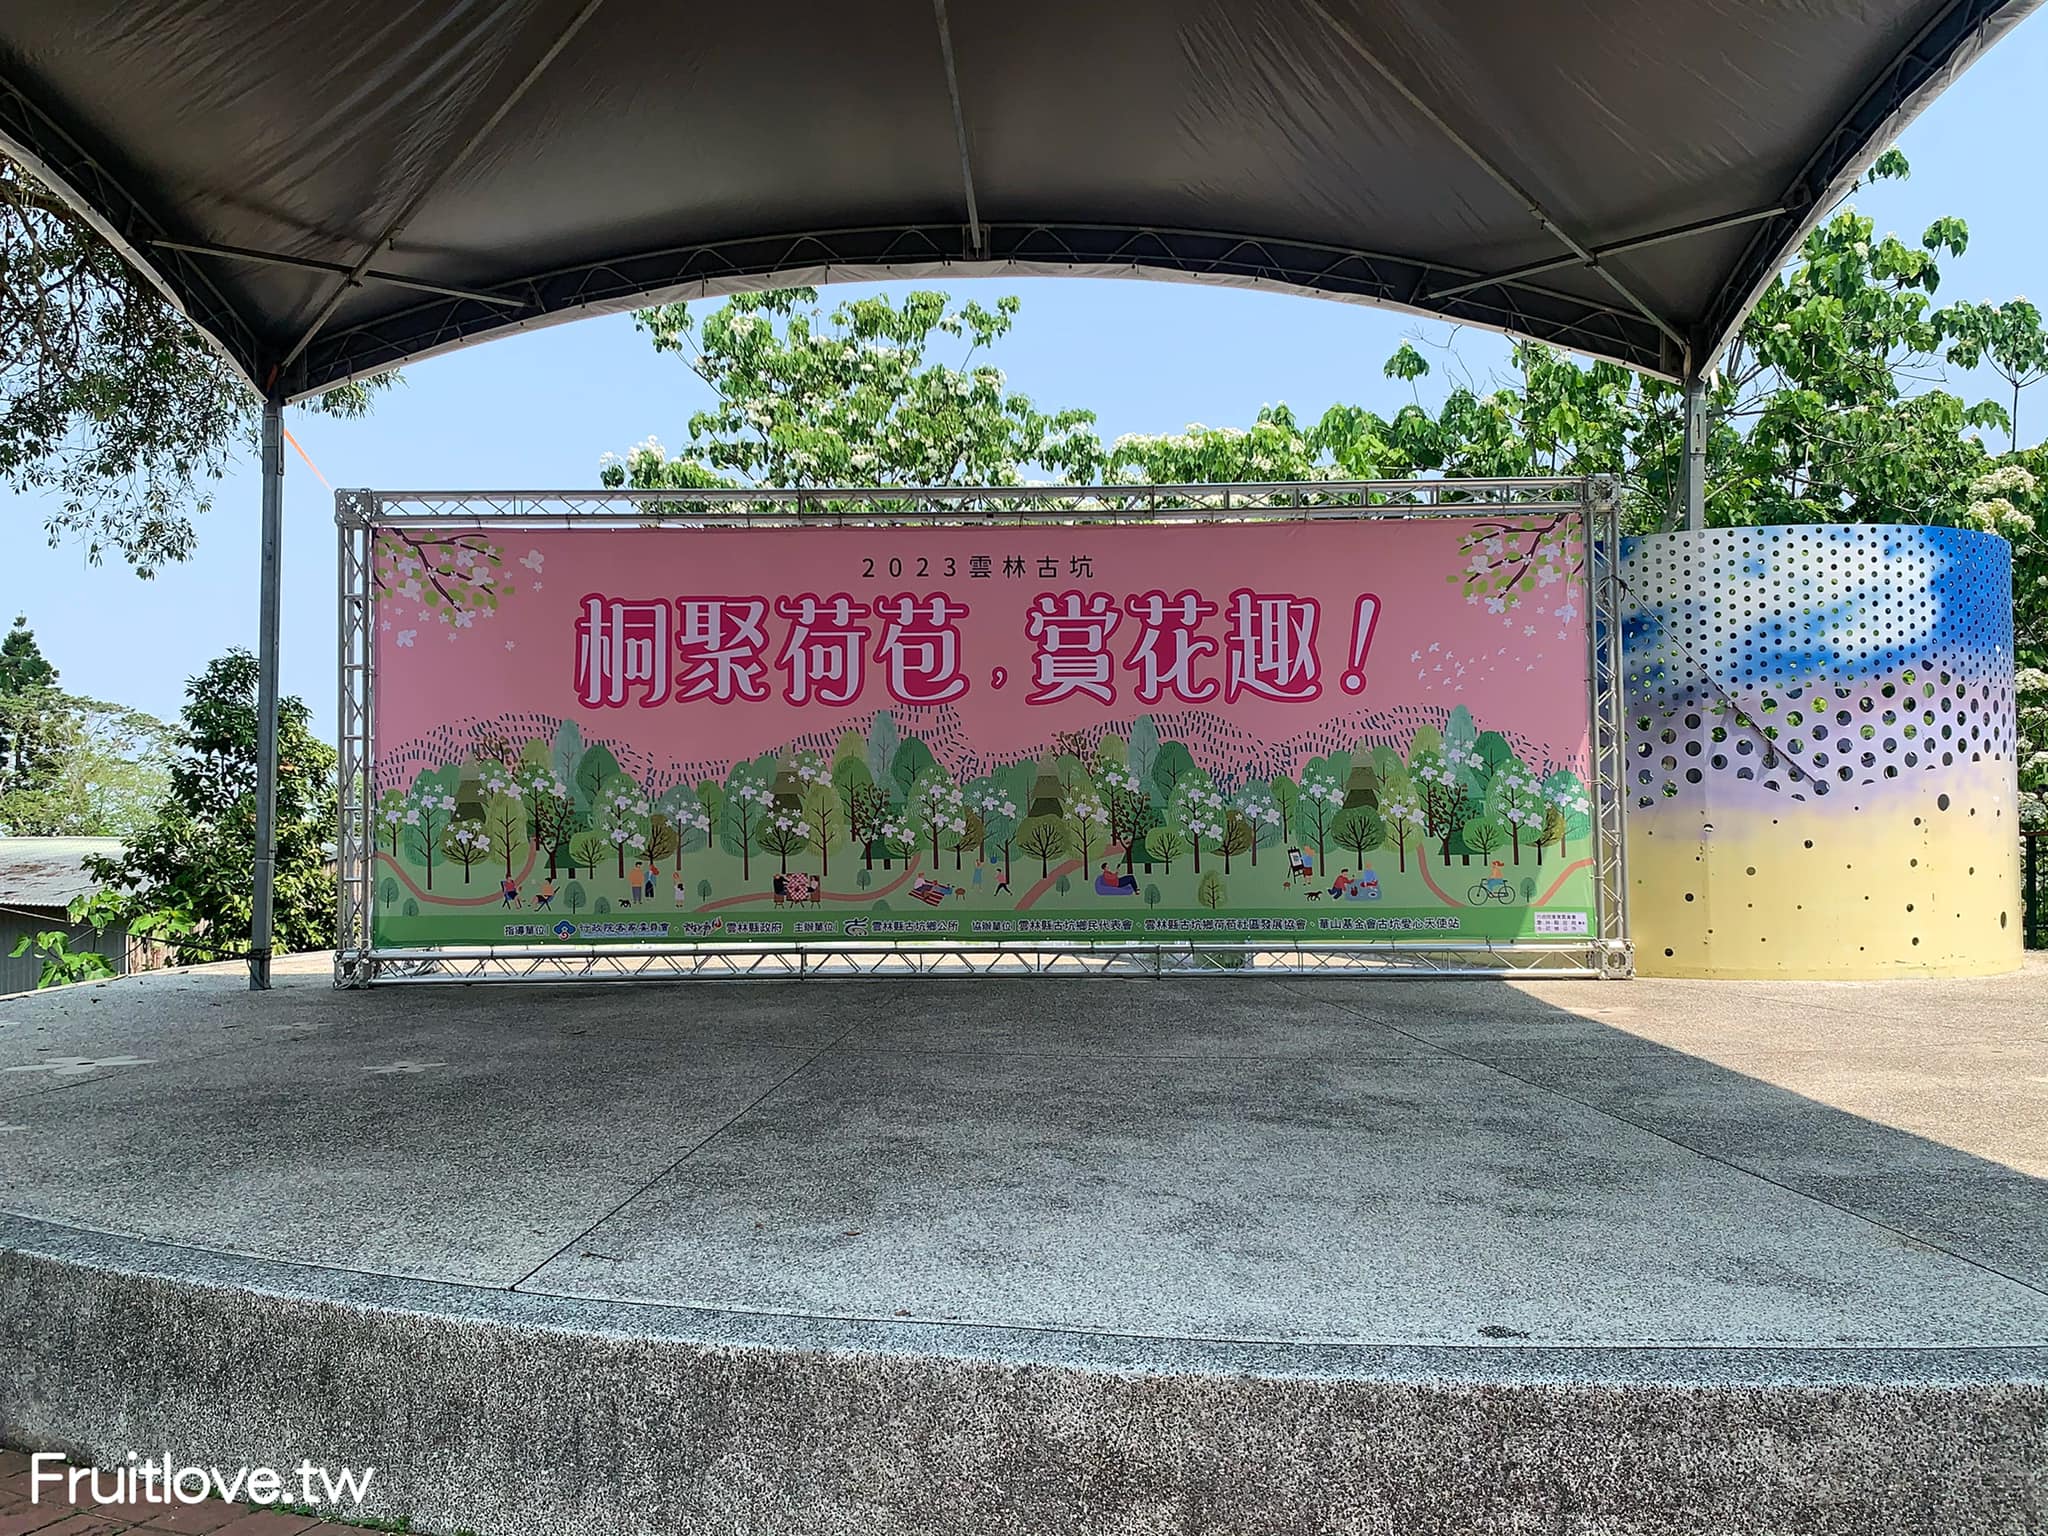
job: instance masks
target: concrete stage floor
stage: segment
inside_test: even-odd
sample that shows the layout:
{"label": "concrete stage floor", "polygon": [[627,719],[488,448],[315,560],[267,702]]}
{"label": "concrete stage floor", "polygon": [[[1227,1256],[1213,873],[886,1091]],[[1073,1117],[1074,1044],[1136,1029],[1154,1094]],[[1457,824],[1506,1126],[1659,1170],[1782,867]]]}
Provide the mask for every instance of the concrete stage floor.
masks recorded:
{"label": "concrete stage floor", "polygon": [[[1188,1489],[1050,1483],[1039,1516],[992,1526],[982,1503],[957,1529],[1740,1530],[1737,1518],[1799,1519],[1802,1531],[1856,1531],[1857,1490],[1893,1500],[1884,1530],[2021,1530],[2048,1513],[2048,969],[1956,982],[1748,984],[1200,979],[330,990],[323,959],[296,962],[268,997],[223,968],[0,999],[0,1333],[16,1324],[38,1365],[0,1386],[0,1435],[93,1456],[148,1428],[235,1448],[197,1425],[233,1402],[236,1371],[290,1371],[291,1352],[233,1351],[169,1337],[249,1295],[328,1310],[268,1327],[317,1333],[353,1310],[553,1336],[1109,1373],[1117,1379],[1579,1384],[1660,1405],[1711,1387],[1750,1395],[1722,1433],[1731,1448],[1767,1431],[1870,1464],[1808,1507],[1783,1444],[1766,1455],[1784,1487],[1730,1451],[1727,1467],[1660,1510],[1608,1508],[1535,1470],[1474,1500],[1401,1504],[1391,1473],[1361,1485],[1342,1520],[1244,1504],[1258,1478]],[[702,1460],[671,1489],[665,1527],[579,1486],[547,1500],[498,1502],[400,1467],[384,1512],[483,1531],[683,1529],[674,1490],[717,1482]],[[738,1529],[954,1529],[930,1504],[793,1495],[786,1524],[755,1466]],[[96,1408],[76,1376],[79,1345],[66,1330],[139,1329],[166,1380]],[[1287,1443],[1243,1453],[1300,1456],[1324,1497],[1346,1485],[1302,1402]],[[1685,1458],[1649,1427],[1607,1422],[1607,1502],[1632,1480],[1612,1469],[1635,1442],[1645,1458]],[[295,1413],[301,1439],[360,1432],[390,1401],[347,1410],[354,1432],[291,1408],[275,1383],[246,1389],[268,1414]],[[1904,1417],[1828,1420],[1824,1401],[1907,1402]],[[1407,1475],[1422,1495],[1445,1475],[1418,1450]],[[743,1411],[761,1417],[817,1411],[778,1397]],[[355,1345],[394,1352],[382,1368],[406,1374],[401,1336]],[[703,1520],[732,1520],[725,1493],[704,1493]]]}

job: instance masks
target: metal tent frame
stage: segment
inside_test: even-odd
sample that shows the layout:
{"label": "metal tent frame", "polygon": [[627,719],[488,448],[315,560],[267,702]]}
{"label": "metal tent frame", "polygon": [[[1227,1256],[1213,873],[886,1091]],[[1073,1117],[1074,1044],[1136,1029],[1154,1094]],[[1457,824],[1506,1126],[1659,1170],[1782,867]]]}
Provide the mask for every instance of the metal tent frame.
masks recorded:
{"label": "metal tent frame", "polygon": [[[1171,974],[1369,973],[1396,976],[1627,978],[1634,973],[1627,909],[1621,673],[1618,496],[1607,478],[1532,477],[1483,480],[1401,480],[1257,484],[671,491],[337,492],[340,758],[339,884],[335,985],[446,981],[861,978],[878,976],[983,975],[1150,977]],[[433,949],[377,947],[372,930],[374,842],[377,599],[371,563],[373,534],[382,528],[677,528],[827,526],[904,527],[1437,518],[1558,509],[1576,509],[1587,552],[1591,828],[1595,912],[1590,936],[1512,941],[1052,940],[846,940],[767,943],[451,946]]]}

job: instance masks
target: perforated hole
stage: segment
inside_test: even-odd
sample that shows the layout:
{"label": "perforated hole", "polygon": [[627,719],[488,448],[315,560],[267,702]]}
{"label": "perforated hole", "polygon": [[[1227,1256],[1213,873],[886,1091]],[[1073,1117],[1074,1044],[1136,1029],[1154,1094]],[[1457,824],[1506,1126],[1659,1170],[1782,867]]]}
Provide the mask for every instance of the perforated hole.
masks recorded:
{"label": "perforated hole", "polygon": [[[1803,525],[1664,535],[1627,541],[1620,570],[1632,611],[1625,632],[1627,710],[1637,729],[1639,805],[1727,774],[1795,799],[1822,798],[1833,788],[1890,781],[1968,761],[2011,758],[2014,744],[2009,548],[2002,540],[1960,529]],[[1733,751],[1705,754],[1701,745],[1733,739]],[[1759,757],[1770,775],[1760,778],[1744,761]]]}

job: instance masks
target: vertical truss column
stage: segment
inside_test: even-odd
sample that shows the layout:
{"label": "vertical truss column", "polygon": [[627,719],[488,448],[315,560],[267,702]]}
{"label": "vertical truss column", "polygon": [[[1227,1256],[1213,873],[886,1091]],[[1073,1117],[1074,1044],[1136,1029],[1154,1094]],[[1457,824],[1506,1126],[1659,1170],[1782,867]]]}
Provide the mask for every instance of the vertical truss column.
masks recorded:
{"label": "vertical truss column", "polygon": [[362,987],[370,982],[372,866],[375,849],[371,752],[371,638],[373,634],[369,495],[343,490],[335,495],[338,538],[338,679],[339,817],[337,856],[339,878],[335,970],[336,987]]}
{"label": "vertical truss column", "polygon": [[1589,672],[1591,687],[1590,754],[1598,970],[1604,978],[1625,979],[1633,975],[1633,951],[1628,929],[1625,814],[1626,754],[1622,712],[1622,594],[1619,573],[1621,550],[1618,489],[1611,479],[1601,478],[1588,481],[1586,510],[1589,588]]}

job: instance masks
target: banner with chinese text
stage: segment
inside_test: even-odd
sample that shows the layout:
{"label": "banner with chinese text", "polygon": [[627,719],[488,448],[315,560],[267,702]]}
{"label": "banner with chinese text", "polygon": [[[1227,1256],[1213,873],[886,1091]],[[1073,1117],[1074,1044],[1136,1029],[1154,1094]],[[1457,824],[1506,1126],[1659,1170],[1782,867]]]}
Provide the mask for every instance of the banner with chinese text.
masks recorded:
{"label": "banner with chinese text", "polygon": [[1159,525],[540,529],[407,525],[374,530],[373,933],[377,946],[891,940],[1328,941],[1584,939],[1593,933],[1585,547],[1577,507],[1494,516]]}

